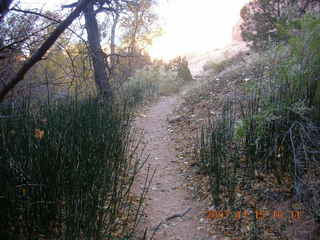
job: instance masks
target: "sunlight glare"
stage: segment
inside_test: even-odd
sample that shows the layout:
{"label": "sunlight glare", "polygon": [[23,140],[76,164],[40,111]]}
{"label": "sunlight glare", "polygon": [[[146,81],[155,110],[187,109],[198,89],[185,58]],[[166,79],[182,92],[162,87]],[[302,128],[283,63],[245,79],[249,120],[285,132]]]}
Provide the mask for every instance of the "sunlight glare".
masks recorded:
{"label": "sunlight glare", "polygon": [[202,52],[225,46],[226,45],[231,42],[232,32],[232,28],[240,19],[239,13],[241,8],[249,0],[226,0],[222,1],[218,0],[199,0],[195,1],[177,0],[162,0],[159,7],[160,18],[164,21],[163,26],[164,34],[160,37],[154,40],[152,45],[149,50],[151,57],[166,60],[173,58],[176,56],[198,52]]}

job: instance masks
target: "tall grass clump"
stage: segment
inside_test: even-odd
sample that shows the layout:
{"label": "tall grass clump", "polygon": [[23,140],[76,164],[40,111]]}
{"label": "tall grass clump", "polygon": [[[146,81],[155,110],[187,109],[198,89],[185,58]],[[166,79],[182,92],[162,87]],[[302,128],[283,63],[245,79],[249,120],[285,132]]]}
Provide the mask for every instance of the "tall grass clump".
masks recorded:
{"label": "tall grass clump", "polygon": [[[269,52],[278,52],[266,59],[264,71],[258,74],[256,78],[247,83],[247,93],[233,104],[233,109],[237,109],[235,114],[228,114],[224,111],[221,118],[210,121],[203,129],[199,138],[200,150],[198,156],[210,176],[215,177],[211,187],[214,201],[218,202],[218,197],[223,191],[220,187],[222,183],[234,181],[235,174],[225,174],[229,171],[241,171],[251,179],[255,179],[260,173],[273,175],[279,185],[288,183],[287,178],[291,179],[288,188],[291,192],[293,197],[301,202],[309,213],[316,221],[320,221],[320,198],[319,191],[320,183],[318,177],[320,173],[320,120],[319,116],[320,102],[320,86],[319,82],[320,70],[319,66],[320,60],[320,19],[312,16],[305,16],[287,28],[285,33],[289,38],[288,44],[277,46]],[[239,162],[233,159],[245,159]],[[231,106],[227,101],[225,106]]]}
{"label": "tall grass clump", "polygon": [[93,98],[88,98],[80,101],[75,98],[71,98],[61,103],[48,102],[34,110],[26,100],[18,109],[6,108],[1,108],[0,131],[0,147],[1,151],[0,172],[1,183],[0,190],[0,239],[109,239],[115,231],[119,234],[129,236],[134,231],[125,224],[124,218],[137,214],[137,210],[132,208],[129,194],[139,162],[132,159],[134,146],[132,140],[133,134],[130,114],[125,107],[109,106]]}
{"label": "tall grass clump", "polygon": [[228,100],[224,106],[222,113],[215,121],[209,120],[207,124],[203,126],[199,137],[198,156],[202,167],[209,176],[212,198],[215,206],[219,206],[223,201],[221,201],[221,193],[225,193],[223,197],[228,200],[228,204],[232,207],[234,199],[234,189],[236,185],[236,173],[239,166],[239,160],[238,156],[234,151],[230,151],[231,148],[236,151],[233,139],[234,137],[234,129],[235,117],[234,106],[231,100]]}

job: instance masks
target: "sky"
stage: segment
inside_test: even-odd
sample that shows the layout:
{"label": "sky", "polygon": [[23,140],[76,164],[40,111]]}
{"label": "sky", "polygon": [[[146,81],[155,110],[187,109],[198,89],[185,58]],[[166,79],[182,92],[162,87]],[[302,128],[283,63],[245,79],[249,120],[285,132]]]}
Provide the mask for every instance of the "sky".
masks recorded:
{"label": "sky", "polygon": [[71,0],[20,0],[21,3],[23,7],[30,8],[42,8],[50,10],[54,10],[61,9],[61,5],[62,5],[68,4],[76,1]]}
{"label": "sky", "polygon": [[[213,49],[223,47],[231,42],[232,28],[240,18],[239,14],[241,7],[250,0],[162,0],[158,0],[159,4],[155,10],[160,15],[161,26],[163,29],[163,35],[155,39],[152,46],[148,49],[151,57],[167,60],[179,55],[209,51]],[[59,9],[62,4],[73,2],[73,0],[58,0],[54,1],[40,0],[20,0],[29,8],[35,7],[55,10]]]}
{"label": "sky", "polygon": [[154,43],[150,50],[151,57],[159,57],[166,60],[178,55],[180,55],[197,52],[203,52],[222,47],[231,42],[232,32],[232,28],[240,20],[240,9],[248,0],[169,0],[162,0],[158,10],[163,22],[164,35],[154,40]]}

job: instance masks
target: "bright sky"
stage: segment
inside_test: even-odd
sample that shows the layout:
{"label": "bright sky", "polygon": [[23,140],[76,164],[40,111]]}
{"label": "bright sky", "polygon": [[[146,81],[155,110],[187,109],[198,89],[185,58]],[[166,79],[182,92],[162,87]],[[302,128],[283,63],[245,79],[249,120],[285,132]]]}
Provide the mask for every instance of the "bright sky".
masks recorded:
{"label": "bright sky", "polygon": [[[153,58],[162,58],[166,60],[170,59],[176,56],[181,55],[198,52],[202,52],[225,46],[231,41],[232,29],[240,18],[239,14],[241,7],[250,0],[163,0],[159,0],[160,3],[157,11],[160,16],[164,33],[161,37],[155,39],[149,51]],[[63,4],[73,2],[73,0],[58,0],[54,1],[38,0],[21,0],[28,7],[40,7],[44,6],[45,9],[58,9]]]}
{"label": "bright sky", "polygon": [[42,8],[46,9],[57,10],[61,9],[61,5],[63,5],[75,2],[76,1],[70,0],[20,0],[23,7],[28,8]]}
{"label": "bright sky", "polygon": [[231,41],[232,31],[233,26],[239,21],[240,17],[239,13],[241,8],[249,0],[164,0],[160,0],[161,2],[159,13],[164,22],[163,27],[165,32],[163,36],[154,40],[154,43],[150,51],[152,57],[162,58],[166,60],[174,57],[180,55],[197,52],[201,52],[225,46]]}

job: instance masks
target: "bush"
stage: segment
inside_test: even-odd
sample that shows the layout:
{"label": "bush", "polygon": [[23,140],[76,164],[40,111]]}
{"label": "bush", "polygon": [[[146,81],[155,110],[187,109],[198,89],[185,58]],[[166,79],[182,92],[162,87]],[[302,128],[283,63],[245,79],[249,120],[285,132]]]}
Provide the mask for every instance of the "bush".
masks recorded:
{"label": "bush", "polygon": [[167,69],[162,65],[160,66],[149,66],[142,69],[136,71],[134,75],[128,79],[128,81],[123,84],[121,91],[121,96],[126,96],[131,105],[135,105],[140,103],[147,99],[153,98],[162,95],[169,95],[178,92],[183,83],[183,80],[177,77],[177,72]]}
{"label": "bush", "polygon": [[189,82],[194,80],[190,71],[188,61],[186,57],[181,57],[179,56],[172,60],[167,64],[166,69],[169,70],[173,71],[177,73],[177,79],[181,80],[185,82]]}
{"label": "bush", "polygon": [[227,60],[223,60],[223,61],[216,63],[218,62],[208,62],[203,66],[203,70],[206,71],[210,71],[215,74],[218,74],[224,70],[228,67],[229,67],[231,63]]}
{"label": "bush", "polygon": [[[222,72],[227,69],[236,64],[239,65],[240,62],[244,61],[244,52],[240,52],[230,57],[226,57],[222,60],[218,61],[209,61],[205,63],[203,67],[203,71],[209,71],[213,74],[217,74],[216,75]],[[224,54],[227,55],[229,54]]]}
{"label": "bush", "polygon": [[315,13],[319,13],[319,3],[316,1],[305,1],[302,3],[301,1],[273,0],[257,0],[249,3],[243,7],[240,13],[243,20],[241,26],[241,33],[243,38],[253,50],[266,50],[271,42],[276,42],[287,41],[288,36],[281,34],[281,28],[288,26],[288,23],[294,23],[295,20],[301,18],[306,14]]}
{"label": "bush", "polygon": [[177,77],[178,79],[182,79],[185,82],[190,82],[194,80],[190,71],[187,60],[185,59],[179,64],[178,68],[178,72]]}
{"label": "bush", "polygon": [[147,71],[142,70],[138,71],[123,84],[119,96],[121,99],[125,98],[129,102],[130,106],[136,106],[140,104],[145,100],[151,98],[157,97],[159,94],[159,87],[153,79],[158,77],[157,73],[153,71]]}

